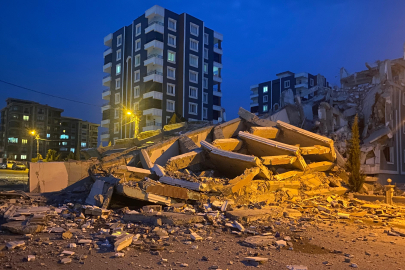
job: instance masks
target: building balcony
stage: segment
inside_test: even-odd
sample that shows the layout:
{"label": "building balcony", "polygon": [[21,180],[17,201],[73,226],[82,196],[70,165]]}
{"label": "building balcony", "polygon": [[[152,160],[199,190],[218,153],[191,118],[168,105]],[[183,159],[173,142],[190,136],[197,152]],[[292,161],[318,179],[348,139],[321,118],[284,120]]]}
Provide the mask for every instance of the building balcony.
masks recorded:
{"label": "building balcony", "polygon": [[213,78],[214,81],[220,83],[222,83],[222,78],[216,75],[214,75]]}
{"label": "building balcony", "polygon": [[113,46],[112,45],[113,34],[112,33],[108,34],[105,38],[104,36],[104,45],[109,47]]}
{"label": "building balcony", "polygon": [[296,84],[295,87],[296,89],[301,88],[307,88],[308,90],[308,83],[299,83],[301,84]]}
{"label": "building balcony", "polygon": [[104,58],[108,55],[112,53],[112,48],[108,48],[104,51],[103,56]]}
{"label": "building balcony", "polygon": [[250,97],[251,99],[254,98],[258,97],[258,92],[252,92],[251,94],[250,92]]}
{"label": "building balcony", "polygon": [[213,105],[213,110],[220,111],[222,110],[222,107],[217,105]]}
{"label": "building balcony", "polygon": [[151,108],[143,111],[143,115],[148,115],[152,116],[161,117],[162,115],[162,110],[160,109],[155,108]]}
{"label": "building balcony", "polygon": [[164,48],[164,43],[160,41],[156,40],[153,40],[144,45],[144,49],[146,50],[150,48],[155,48],[163,50]]}
{"label": "building balcony", "polygon": [[215,96],[222,97],[222,92],[214,90],[213,91],[213,95]]}
{"label": "building balcony", "polygon": [[145,30],[145,34],[150,32],[153,31],[160,32],[158,33],[164,34],[164,23],[159,21],[151,21],[148,26]]}
{"label": "building balcony", "polygon": [[105,131],[101,134],[100,139],[101,137],[101,141],[109,141],[110,137],[110,135],[109,131]]}
{"label": "building balcony", "polygon": [[111,70],[112,64],[111,62],[106,64],[103,66],[103,72],[111,74]]}
{"label": "building balcony", "polygon": [[158,65],[163,67],[163,55],[157,54],[151,54],[147,56],[147,60],[144,61],[144,66],[151,65]]}
{"label": "building balcony", "polygon": [[145,131],[147,131],[160,129],[162,128],[162,124],[160,123],[146,123],[146,126],[142,128],[143,133]]}
{"label": "building balcony", "polygon": [[144,82],[152,81],[155,82],[163,83],[163,73],[155,70],[147,73],[147,74],[143,79]]}
{"label": "building balcony", "polygon": [[256,107],[260,105],[256,102],[251,102],[250,105],[250,107]]}
{"label": "building balcony", "polygon": [[107,110],[111,108],[111,106],[109,102],[108,102],[104,104],[103,104],[101,108],[103,113],[104,110]]}
{"label": "building balcony", "polygon": [[102,120],[101,123],[101,127],[104,127],[109,128],[110,123],[110,119],[104,119],[106,120]]}
{"label": "building balcony", "polygon": [[104,91],[103,89],[102,95],[102,99],[106,100],[110,100],[111,92],[111,90],[109,89],[105,89]]}
{"label": "building balcony", "polygon": [[152,97],[154,99],[163,100],[163,94],[164,93],[155,91],[152,91],[148,92],[144,94],[143,95],[143,99],[146,99]]}
{"label": "building balcony", "polygon": [[224,68],[223,67],[223,65],[221,63],[214,61],[213,64],[214,67],[218,67],[220,69]]}
{"label": "building balcony", "polygon": [[111,82],[111,75],[106,75],[105,77],[104,75],[102,82],[104,86],[109,87]]}
{"label": "building balcony", "polygon": [[163,7],[156,5],[154,5],[154,6],[145,11],[145,16],[146,18],[163,17],[165,16],[165,9]]}
{"label": "building balcony", "polygon": [[223,54],[223,50],[219,48],[214,46],[213,50],[215,54],[216,53],[222,55]]}

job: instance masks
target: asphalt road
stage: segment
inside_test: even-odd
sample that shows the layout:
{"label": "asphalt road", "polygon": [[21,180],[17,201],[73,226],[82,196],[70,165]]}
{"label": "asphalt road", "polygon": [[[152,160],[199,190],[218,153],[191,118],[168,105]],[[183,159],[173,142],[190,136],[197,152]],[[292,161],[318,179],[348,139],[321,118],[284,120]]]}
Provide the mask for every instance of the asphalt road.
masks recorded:
{"label": "asphalt road", "polygon": [[9,190],[16,189],[23,190],[25,189],[28,182],[28,174],[29,170],[28,169],[24,171],[18,170],[4,169],[0,169],[0,190]]}

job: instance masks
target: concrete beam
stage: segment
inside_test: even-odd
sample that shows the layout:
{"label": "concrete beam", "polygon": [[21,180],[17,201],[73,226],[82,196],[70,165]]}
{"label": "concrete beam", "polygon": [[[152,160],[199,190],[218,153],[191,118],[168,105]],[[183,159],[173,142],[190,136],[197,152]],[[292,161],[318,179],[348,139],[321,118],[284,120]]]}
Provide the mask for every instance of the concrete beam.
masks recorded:
{"label": "concrete beam", "polygon": [[323,162],[318,162],[310,163],[308,166],[311,170],[321,172],[328,171],[332,169],[335,165],[335,163],[334,162],[326,161],[321,161]]}
{"label": "concrete beam", "polygon": [[296,156],[297,160],[291,165],[303,171],[307,166],[306,162],[302,157],[300,153],[299,147],[282,143],[250,134],[246,132],[239,132],[239,137],[244,140],[247,145],[248,151],[252,154],[259,157],[275,155],[289,155]]}
{"label": "concrete beam", "polygon": [[262,163],[265,165],[282,165],[293,164],[295,161],[296,163],[297,158],[296,156],[282,155],[279,155],[275,156],[267,156],[261,157]]}
{"label": "concrete beam", "polygon": [[277,123],[267,119],[261,119],[257,116],[241,107],[240,106],[238,113],[239,117],[250,123],[250,124],[254,126],[269,127],[275,127]]}
{"label": "concrete beam", "polygon": [[301,153],[303,155],[313,155],[326,154],[330,153],[331,149],[328,147],[317,145],[309,147],[300,147]]}
{"label": "concrete beam", "polygon": [[177,202],[169,197],[148,193],[144,191],[138,187],[134,187],[121,184],[116,185],[116,190],[118,194],[131,198],[140,200],[154,203],[158,203],[166,205],[170,205],[175,203]]}
{"label": "concrete beam", "polygon": [[204,162],[205,160],[204,152],[200,149],[197,149],[190,152],[170,158],[167,162],[166,167],[166,169],[173,171],[177,171],[184,168],[197,164]]}
{"label": "concrete beam", "polygon": [[135,177],[140,178],[149,177],[151,175],[151,171],[147,169],[140,168],[131,166],[124,166],[122,164],[119,168],[119,169],[124,170],[126,170],[132,173]]}
{"label": "concrete beam", "polygon": [[185,188],[174,186],[163,184],[159,184],[155,185],[151,185],[146,188],[146,192],[152,194],[159,195],[167,197],[188,200],[188,199],[193,200],[199,200],[200,198],[200,194],[199,192],[191,191]]}
{"label": "concrete beam", "polygon": [[152,169],[154,165],[151,161],[149,155],[145,149],[142,149],[140,154],[140,158],[142,165],[144,169],[148,169],[150,170]]}
{"label": "concrete beam", "polygon": [[178,186],[193,190],[198,191],[203,191],[206,186],[204,183],[194,182],[189,181],[185,180],[178,179],[166,176],[159,178],[160,183],[161,182],[170,185],[174,186]]}
{"label": "concrete beam", "polygon": [[333,140],[329,138],[310,132],[292,125],[290,125],[281,121],[277,121],[277,127],[280,131],[280,135],[278,137],[278,141],[288,144],[294,144],[292,145],[298,144],[302,147],[311,147],[315,145],[325,146],[331,149],[331,151],[323,156],[330,161],[335,161],[336,157],[335,149]]}
{"label": "concrete beam", "polygon": [[303,174],[303,172],[301,171],[289,171],[287,172],[275,175],[273,176],[274,180],[279,181],[284,180],[289,178],[294,177],[302,176]]}
{"label": "concrete beam", "polygon": [[242,140],[229,138],[230,139],[217,139],[211,144],[214,146],[220,149],[228,151],[236,151],[240,150],[243,144]]}
{"label": "concrete beam", "polygon": [[201,142],[202,147],[207,151],[212,162],[216,168],[228,177],[235,177],[240,175],[244,173],[245,169],[249,168],[258,167],[262,170],[260,172],[258,175],[259,177],[263,177],[267,179],[271,179],[271,172],[261,163],[260,159],[254,156],[250,156],[232,152],[219,149],[213,146],[207,142]]}
{"label": "concrete beam", "polygon": [[182,154],[190,152],[198,148],[199,148],[190,138],[184,135],[180,137],[178,141],[179,143],[180,153],[182,153]]}
{"label": "concrete beam", "polygon": [[251,134],[268,139],[273,139],[277,138],[279,131],[277,128],[273,127],[251,127],[250,132]]}

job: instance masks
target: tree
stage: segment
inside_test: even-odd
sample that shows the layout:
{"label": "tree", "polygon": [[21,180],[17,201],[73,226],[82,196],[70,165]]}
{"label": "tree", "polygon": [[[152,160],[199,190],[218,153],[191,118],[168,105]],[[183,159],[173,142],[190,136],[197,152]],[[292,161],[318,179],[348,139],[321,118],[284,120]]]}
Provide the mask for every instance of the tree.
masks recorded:
{"label": "tree", "polygon": [[38,162],[39,160],[42,161],[43,159],[42,155],[38,153],[36,158],[32,158],[31,161],[32,162]]}
{"label": "tree", "polygon": [[363,185],[366,176],[362,174],[360,170],[360,153],[361,155],[360,146],[359,132],[358,121],[358,117],[356,114],[352,127],[352,136],[349,142],[348,147],[348,158],[346,164],[346,170],[350,173],[349,180],[349,185],[351,186],[352,190],[356,192],[360,191]]}
{"label": "tree", "polygon": [[72,159],[70,160],[75,160],[75,156],[74,152],[70,152],[66,159],[67,160]]}
{"label": "tree", "polygon": [[46,162],[59,161],[60,159],[60,154],[58,154],[56,150],[50,149],[48,149],[48,151],[44,161]]}

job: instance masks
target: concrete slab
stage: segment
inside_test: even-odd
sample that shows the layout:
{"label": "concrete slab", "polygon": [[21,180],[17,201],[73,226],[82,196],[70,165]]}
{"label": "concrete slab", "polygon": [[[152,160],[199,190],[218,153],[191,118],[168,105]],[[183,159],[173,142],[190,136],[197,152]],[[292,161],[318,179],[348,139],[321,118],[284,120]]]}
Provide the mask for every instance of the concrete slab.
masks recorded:
{"label": "concrete slab", "polygon": [[286,180],[282,181],[268,181],[267,183],[269,187],[270,188],[268,188],[270,192],[278,190],[283,188],[294,189],[300,189],[301,185],[301,182],[299,181]]}
{"label": "concrete slab", "polygon": [[217,139],[213,141],[212,145],[220,149],[228,151],[236,151],[240,150],[244,142],[238,139],[228,138],[230,139]]}
{"label": "concrete slab", "polygon": [[213,138],[214,140],[221,139],[225,139],[222,129],[220,126],[216,126],[213,130]]}
{"label": "concrete slab", "polygon": [[278,141],[288,144],[298,144],[302,147],[311,147],[315,145],[319,145],[331,148],[331,151],[323,156],[330,161],[335,161],[336,157],[335,149],[333,140],[329,138],[310,132],[292,125],[285,123],[281,121],[277,121],[277,127],[280,131],[280,135],[278,137]]}
{"label": "concrete slab", "polygon": [[200,193],[191,191],[185,188],[174,186],[162,184],[157,184],[159,185],[152,185],[147,187],[146,190],[147,193],[164,196],[166,197],[182,199],[187,200],[189,199],[194,200],[199,200],[200,196]]}
{"label": "concrete slab", "polygon": [[124,196],[131,198],[149,202],[162,204],[166,205],[170,205],[175,203],[177,202],[168,197],[159,195],[153,194],[148,193],[142,190],[138,187],[134,187],[128,186],[121,184],[117,184],[116,189],[117,193]]}
{"label": "concrete slab", "polygon": [[149,169],[137,168],[137,167],[121,165],[120,167],[119,165],[119,169],[125,169],[130,172],[136,177],[142,179],[151,175],[151,171]]}
{"label": "concrete slab", "polygon": [[[240,130],[246,130],[246,126],[244,122],[239,118],[235,118],[235,119],[228,121],[217,126],[219,127],[222,131],[224,138],[232,138],[236,137]],[[214,141],[216,139],[218,139],[214,137]]]}
{"label": "concrete slab", "polygon": [[150,170],[152,169],[154,165],[151,161],[149,155],[145,149],[142,149],[141,151],[140,158],[142,165],[144,169],[148,169]]}
{"label": "concrete slab", "polygon": [[293,177],[297,177],[303,175],[304,172],[300,171],[289,171],[284,173],[278,174],[273,176],[274,180],[279,181],[287,179]]}
{"label": "concrete slab", "polygon": [[283,209],[280,207],[273,206],[275,207],[270,207],[263,209],[254,209],[238,210],[230,211],[226,212],[226,217],[231,219],[232,220],[242,221],[247,222],[252,222],[260,219],[262,220],[266,220],[271,217],[271,218],[275,218],[283,213]]}
{"label": "concrete slab", "polygon": [[336,188],[322,189],[309,191],[305,191],[304,193],[309,196],[327,195],[342,195],[349,191],[347,188],[341,187],[334,187]]}
{"label": "concrete slab", "polygon": [[259,236],[255,236],[247,237],[243,242],[244,244],[253,247],[265,247],[270,245],[275,241],[275,237],[270,235],[264,236],[257,235]]}
{"label": "concrete slab", "polygon": [[161,166],[157,164],[155,164],[153,168],[153,169],[157,176],[161,177],[166,175],[165,169]]}
{"label": "concrete slab", "polygon": [[85,202],[85,204],[90,205],[96,205],[96,201],[94,197],[95,196],[101,194],[102,196],[103,192],[104,184],[105,182],[101,180],[96,180],[93,185],[89,194]]}
{"label": "concrete slab", "polygon": [[239,117],[243,119],[251,124],[255,126],[268,127],[275,127],[276,125],[276,123],[270,120],[266,119],[261,119],[257,116],[241,107],[240,106],[238,113]]}
{"label": "concrete slab", "polygon": [[277,128],[273,127],[251,127],[250,132],[251,134],[268,139],[276,139],[278,135],[279,131]]}
{"label": "concrete slab", "polygon": [[179,141],[178,139],[180,153],[182,153],[182,154],[190,152],[200,147],[196,145],[194,141],[193,141],[188,137],[184,135],[182,135],[181,137],[180,135]]}
{"label": "concrete slab", "polygon": [[168,160],[166,165],[166,169],[173,171],[177,171],[184,168],[197,164],[201,163],[205,161],[205,156],[202,150],[198,148],[190,152],[176,156],[173,157]]}
{"label": "concrete slab", "polygon": [[296,156],[297,160],[293,163],[291,165],[301,170],[305,170],[307,166],[306,162],[302,157],[300,153],[299,147],[291,145],[278,142],[273,140],[267,139],[257,136],[251,134],[246,132],[239,132],[239,137],[244,140],[250,153],[254,155],[259,157],[277,155],[289,155]]}
{"label": "concrete slab", "polygon": [[160,225],[165,224],[173,226],[180,226],[204,222],[204,217],[197,215],[190,215],[181,213],[165,212],[161,212],[160,216],[155,214],[149,213],[126,213],[123,218],[125,222],[126,221],[145,223],[153,225]]}
{"label": "concrete slab", "polygon": [[236,193],[243,187],[249,184],[253,179],[260,171],[260,168],[256,167],[257,168],[250,168],[245,170],[243,174],[229,181],[229,187],[227,187],[227,190],[233,192],[231,193]]}
{"label": "concrete slab", "polygon": [[174,186],[178,186],[193,190],[198,191],[203,191],[206,186],[205,184],[197,182],[193,182],[185,180],[179,179],[174,178],[166,176],[164,176],[160,178],[159,181],[166,184]]}
{"label": "concrete slab", "polygon": [[284,155],[280,155],[276,156],[265,156],[261,157],[262,163],[265,165],[282,165],[293,164],[295,161],[296,163],[297,158],[296,156]]}
{"label": "concrete slab", "polygon": [[303,155],[314,155],[325,154],[330,153],[331,149],[328,147],[317,145],[309,147],[300,147],[301,153]]}
{"label": "concrete slab", "polygon": [[309,164],[308,166],[311,170],[316,171],[322,172],[324,171],[328,171],[332,169],[335,165],[335,163],[333,162],[327,161],[324,161],[320,162],[314,162]]}

